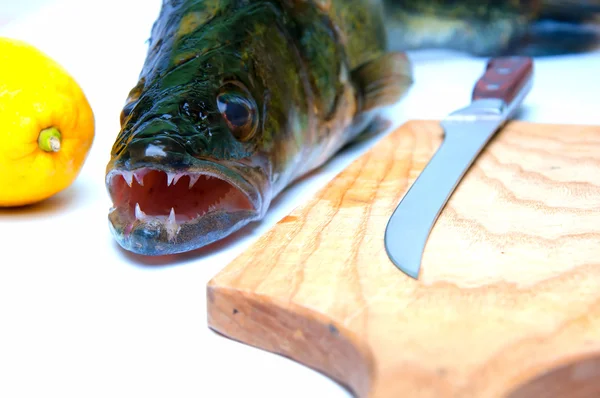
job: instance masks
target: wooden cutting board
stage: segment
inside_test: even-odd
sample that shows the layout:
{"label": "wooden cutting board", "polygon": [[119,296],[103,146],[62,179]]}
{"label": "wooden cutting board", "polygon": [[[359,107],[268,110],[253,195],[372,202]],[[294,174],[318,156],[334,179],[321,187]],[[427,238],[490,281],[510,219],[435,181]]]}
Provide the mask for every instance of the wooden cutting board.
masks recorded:
{"label": "wooden cutting board", "polygon": [[334,179],[311,200],[293,211],[221,272],[208,285],[208,321],[211,328],[235,340],[285,356],[320,371],[349,387],[359,398],[424,397],[600,398],[600,126],[552,125],[511,122],[492,141],[465,176],[438,219],[426,247],[419,281],[407,277],[392,264],[385,252],[383,238],[387,221],[397,204],[441,143],[442,132],[437,122],[413,120],[381,140]]}

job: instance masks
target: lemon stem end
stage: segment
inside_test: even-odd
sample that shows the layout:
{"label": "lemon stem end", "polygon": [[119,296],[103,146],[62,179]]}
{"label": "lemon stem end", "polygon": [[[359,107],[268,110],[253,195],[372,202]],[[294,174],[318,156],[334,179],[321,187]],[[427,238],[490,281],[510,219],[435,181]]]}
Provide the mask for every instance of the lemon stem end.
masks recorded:
{"label": "lemon stem end", "polygon": [[38,144],[40,148],[44,151],[49,152],[58,152],[61,147],[61,135],[58,129],[54,127],[50,127],[41,131],[38,138]]}

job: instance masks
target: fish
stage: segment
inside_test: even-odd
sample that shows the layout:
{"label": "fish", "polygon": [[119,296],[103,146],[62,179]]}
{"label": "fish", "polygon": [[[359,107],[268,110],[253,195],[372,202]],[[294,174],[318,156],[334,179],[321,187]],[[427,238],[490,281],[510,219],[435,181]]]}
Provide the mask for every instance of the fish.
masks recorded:
{"label": "fish", "polygon": [[597,44],[596,19],[600,10],[600,1],[542,1],[325,0],[164,0],[151,30],[147,53],[137,82],[128,93],[120,115],[120,127],[106,167],[105,184],[112,203],[108,216],[110,232],[123,249],[140,255],[155,256],[187,252],[210,245],[265,217],[274,199],[301,178],[323,166],[343,148],[381,129],[381,114],[407,96],[414,82],[414,70],[407,51],[418,49],[439,48],[465,52],[477,57],[530,54],[539,56],[587,51]]}

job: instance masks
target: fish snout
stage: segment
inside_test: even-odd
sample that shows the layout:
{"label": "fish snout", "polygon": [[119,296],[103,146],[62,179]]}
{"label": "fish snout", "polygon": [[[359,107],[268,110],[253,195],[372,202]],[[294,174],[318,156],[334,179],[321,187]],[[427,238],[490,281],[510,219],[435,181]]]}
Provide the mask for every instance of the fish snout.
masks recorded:
{"label": "fish snout", "polygon": [[137,165],[146,165],[156,163],[173,166],[184,163],[187,156],[186,148],[177,140],[166,136],[151,138],[142,138],[134,141],[129,144],[123,154],[128,160],[129,167],[133,168]]}

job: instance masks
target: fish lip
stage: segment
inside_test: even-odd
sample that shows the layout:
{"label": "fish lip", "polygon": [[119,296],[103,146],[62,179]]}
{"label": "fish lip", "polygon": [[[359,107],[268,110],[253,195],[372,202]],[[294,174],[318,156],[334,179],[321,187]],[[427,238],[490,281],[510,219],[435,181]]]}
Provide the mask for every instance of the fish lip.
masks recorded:
{"label": "fish lip", "polygon": [[[109,228],[114,238],[122,248],[137,254],[153,256],[180,253],[196,249],[219,240],[236,231],[252,221],[259,219],[264,211],[263,206],[264,201],[262,192],[249,181],[243,177],[241,172],[236,169],[249,167],[241,163],[228,162],[228,166],[212,161],[195,159],[194,163],[180,168],[172,168],[167,165],[148,163],[141,163],[131,166],[115,165],[106,172],[105,183],[113,205],[108,214]],[[252,205],[253,210],[214,210],[204,215],[180,224],[174,238],[168,236],[167,226],[159,220],[154,220],[147,222],[141,222],[131,217],[131,211],[126,207],[114,207],[112,188],[113,178],[127,172],[131,173],[145,169],[160,171],[166,173],[173,172],[198,173],[224,180],[243,193]]]}
{"label": "fish lip", "polygon": [[[215,242],[240,229],[250,222],[258,219],[258,212],[245,210],[230,212],[219,211],[207,214],[193,221],[181,224],[180,229],[173,240],[169,239],[165,225],[159,222],[155,222],[133,225],[132,229],[127,234],[123,233],[122,225],[114,220],[120,216],[120,209],[113,209],[109,214],[109,227],[116,241],[123,249],[139,255],[150,256],[157,256],[177,254],[201,248]],[[228,226],[223,228],[214,228],[220,223]],[[235,222],[222,222],[231,219],[238,220]]]}

